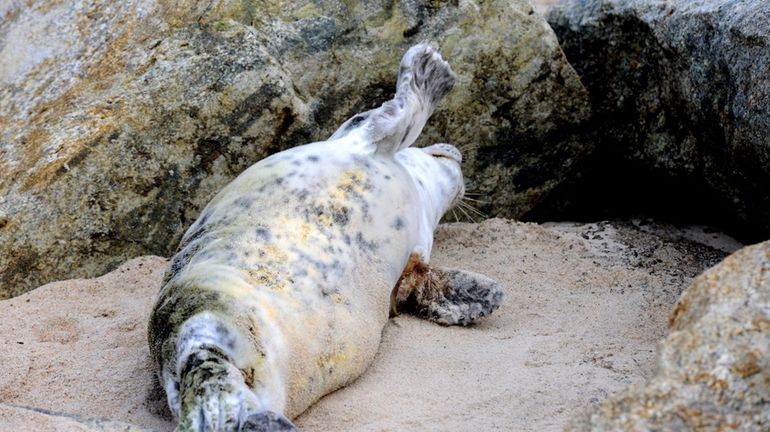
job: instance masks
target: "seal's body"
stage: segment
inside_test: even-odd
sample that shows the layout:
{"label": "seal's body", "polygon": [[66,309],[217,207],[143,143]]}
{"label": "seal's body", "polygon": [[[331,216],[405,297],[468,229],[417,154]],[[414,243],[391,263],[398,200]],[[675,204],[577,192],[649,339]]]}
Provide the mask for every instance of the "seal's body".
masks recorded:
{"label": "seal's body", "polygon": [[448,144],[439,144],[422,149],[410,148],[439,100],[451,87],[455,78],[448,65],[427,45],[410,48],[402,61],[396,97],[379,108],[350,118],[328,141],[304,145],[270,156],[246,170],[214,198],[184,236],[178,253],[174,257],[150,319],[149,340],[171,408],[180,419],[179,430],[294,430],[287,418],[293,418],[322,396],[349,383],[363,372],[375,355],[383,327],[392,308],[391,293],[410,259],[429,260],[434,228],[445,211],[464,194],[460,152]]}

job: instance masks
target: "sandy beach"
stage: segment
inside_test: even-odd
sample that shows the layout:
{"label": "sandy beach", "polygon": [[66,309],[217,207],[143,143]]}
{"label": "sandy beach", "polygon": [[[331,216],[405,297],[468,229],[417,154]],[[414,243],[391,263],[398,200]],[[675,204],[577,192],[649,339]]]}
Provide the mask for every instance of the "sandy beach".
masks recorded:
{"label": "sandy beach", "polygon": [[[377,357],[369,369],[353,384],[326,397],[295,420],[300,430],[327,431],[429,431],[494,430],[543,431],[560,430],[570,418],[630,384],[643,382],[653,369],[656,344],[664,334],[671,306],[693,277],[740,245],[728,237],[695,227],[685,230],[643,222],[615,224],[528,224],[493,218],[480,224],[446,224],[437,230],[433,264],[472,270],[498,279],[507,294],[502,308],[472,327],[443,327],[409,316],[398,316],[386,325]],[[70,415],[110,419],[161,432],[174,428],[161,390],[156,384],[146,344],[146,319],[167,261],[159,257],[141,257],[100,278],[52,283],[0,304],[0,331],[4,343],[0,358],[6,372],[0,375],[0,402],[35,407]],[[10,406],[0,406],[0,427],[21,427],[19,417]]]}

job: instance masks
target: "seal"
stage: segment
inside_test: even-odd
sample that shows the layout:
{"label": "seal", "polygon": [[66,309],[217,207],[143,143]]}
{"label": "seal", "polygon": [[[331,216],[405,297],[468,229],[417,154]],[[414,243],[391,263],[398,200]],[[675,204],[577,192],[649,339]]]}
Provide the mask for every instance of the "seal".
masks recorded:
{"label": "seal", "polygon": [[503,294],[495,281],[474,273],[430,267],[429,262],[435,228],[443,214],[464,196],[460,151],[448,144],[435,144],[425,148],[410,148],[440,100],[449,92],[457,78],[437,51],[425,43],[410,48],[401,61],[395,96],[376,109],[355,115],[344,123],[327,141],[308,144],[277,153],[251,166],[215,196],[186,232],[170,264],[150,318],[148,336],[151,351],[172,412],[179,420],[178,431],[296,431],[290,420],[320,398],[356,379],[373,360],[388,316],[407,310],[442,324],[468,324],[498,307]]}

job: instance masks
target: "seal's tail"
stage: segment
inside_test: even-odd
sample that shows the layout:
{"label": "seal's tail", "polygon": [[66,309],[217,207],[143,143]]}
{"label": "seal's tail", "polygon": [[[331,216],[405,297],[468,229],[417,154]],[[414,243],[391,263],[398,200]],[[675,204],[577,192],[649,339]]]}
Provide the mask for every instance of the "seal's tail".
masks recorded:
{"label": "seal's tail", "polygon": [[215,347],[202,347],[190,354],[182,364],[180,370],[180,388],[181,410],[176,432],[288,432],[297,430],[287,418],[278,413],[254,409],[257,405],[254,395],[245,383],[243,375],[230,361],[226,354]]}

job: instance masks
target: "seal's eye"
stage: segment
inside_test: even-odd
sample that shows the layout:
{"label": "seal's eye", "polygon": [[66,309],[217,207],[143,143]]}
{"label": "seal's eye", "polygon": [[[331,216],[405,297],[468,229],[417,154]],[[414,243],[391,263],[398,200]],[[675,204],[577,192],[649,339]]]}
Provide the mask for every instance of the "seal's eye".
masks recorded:
{"label": "seal's eye", "polygon": [[454,158],[448,155],[444,154],[432,154],[433,157],[443,159],[455,160]]}
{"label": "seal's eye", "polygon": [[424,151],[433,157],[438,158],[451,160],[458,163],[458,164],[462,163],[462,156],[458,149],[451,145],[442,143],[430,146],[423,149]]}

